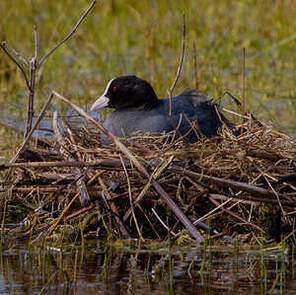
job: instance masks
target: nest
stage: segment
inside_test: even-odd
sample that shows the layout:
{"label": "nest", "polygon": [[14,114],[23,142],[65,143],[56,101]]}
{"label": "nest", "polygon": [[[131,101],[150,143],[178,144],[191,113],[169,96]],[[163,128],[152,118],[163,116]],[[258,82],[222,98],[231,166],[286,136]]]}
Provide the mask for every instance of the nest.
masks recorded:
{"label": "nest", "polygon": [[[82,130],[75,131],[68,127],[62,135],[56,123],[54,127],[58,140],[43,144],[43,148],[26,148],[15,164],[1,164],[0,169],[11,169],[6,178],[6,186],[2,188],[2,203],[6,213],[4,229],[7,236],[15,238],[40,237],[53,238],[59,234],[66,239],[76,239],[86,234],[99,237],[150,239],[164,240],[168,239],[184,240],[184,236],[193,241],[202,241],[206,238],[220,239],[240,237],[249,242],[258,237],[279,241],[282,237],[289,238],[294,232],[296,205],[296,142],[287,136],[256,122],[245,122],[243,133],[236,137],[228,130],[222,130],[220,135],[209,139],[203,138],[195,144],[185,143],[174,135],[158,137],[139,133],[121,141],[128,149],[128,153],[122,153],[122,149],[115,144],[105,147],[101,147],[99,133],[86,127]],[[140,165],[135,164],[134,157]]]}

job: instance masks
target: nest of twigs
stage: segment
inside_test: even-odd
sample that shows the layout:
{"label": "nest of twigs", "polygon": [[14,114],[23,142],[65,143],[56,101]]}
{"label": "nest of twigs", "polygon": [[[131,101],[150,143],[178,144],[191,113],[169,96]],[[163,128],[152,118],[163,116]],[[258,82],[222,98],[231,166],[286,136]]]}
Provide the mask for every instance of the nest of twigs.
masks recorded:
{"label": "nest of twigs", "polygon": [[[201,241],[206,237],[218,238],[239,236],[250,242],[253,237],[263,237],[278,240],[293,236],[296,207],[296,142],[289,137],[255,122],[246,122],[242,134],[236,137],[228,130],[221,130],[221,135],[209,139],[203,138],[195,144],[184,143],[181,139],[161,136],[157,137],[146,134],[136,134],[131,138],[122,140],[129,151],[147,171],[148,175],[139,170],[136,164],[114,144],[103,148],[100,144],[99,133],[87,128],[77,131],[66,128],[62,136],[57,125],[55,131],[58,139],[41,148],[26,148],[14,165],[2,165],[2,169],[11,169],[10,173],[2,192],[3,207],[6,214],[3,227],[7,236],[20,238],[41,236],[51,238],[58,233],[68,239],[79,238],[82,233],[100,237],[152,239],[179,239],[189,231],[196,240]],[[164,193],[157,189],[157,185],[162,188]]]}

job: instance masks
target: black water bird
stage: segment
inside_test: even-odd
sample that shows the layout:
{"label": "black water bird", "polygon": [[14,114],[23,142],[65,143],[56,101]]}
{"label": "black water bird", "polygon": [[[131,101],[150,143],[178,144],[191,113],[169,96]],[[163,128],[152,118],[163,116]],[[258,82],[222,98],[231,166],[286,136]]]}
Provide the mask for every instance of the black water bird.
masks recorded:
{"label": "black water bird", "polygon": [[[102,125],[114,135],[119,137],[128,136],[133,132],[138,131],[146,131],[156,135],[169,132],[177,129],[177,136],[182,136],[186,141],[195,142],[200,138],[200,133],[207,137],[215,136],[223,123],[232,129],[234,125],[229,122],[219,110],[217,104],[201,91],[197,90],[186,90],[171,100],[171,118],[169,113],[170,107],[169,98],[158,99],[151,85],[147,82],[135,76],[134,75],[116,77],[109,81],[102,96],[97,99],[93,104],[91,108],[92,111],[107,107],[116,109],[107,115],[106,119]],[[102,133],[101,140],[102,144],[110,144],[110,139]],[[193,129],[194,121],[198,123],[194,126],[197,126],[198,131]]]}

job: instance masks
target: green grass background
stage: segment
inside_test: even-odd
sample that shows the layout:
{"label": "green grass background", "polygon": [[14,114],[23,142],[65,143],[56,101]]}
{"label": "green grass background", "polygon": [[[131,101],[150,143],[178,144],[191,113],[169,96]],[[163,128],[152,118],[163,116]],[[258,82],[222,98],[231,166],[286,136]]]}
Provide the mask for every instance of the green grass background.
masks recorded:
{"label": "green grass background", "polygon": [[[51,89],[57,90],[82,106],[90,106],[96,96],[102,93],[108,80],[115,76],[126,74],[135,74],[150,81],[160,97],[165,97],[174,78],[178,63],[181,45],[182,13],[186,13],[186,54],[180,81],[174,93],[195,85],[193,42],[196,46],[198,79],[200,88],[218,98],[225,90],[240,98],[242,94],[242,48],[246,48],[246,67],[248,108],[260,119],[267,122],[271,120],[280,130],[296,135],[296,100],[295,96],[296,68],[296,2],[292,0],[252,0],[238,1],[218,0],[214,1],[200,0],[175,1],[131,0],[114,0],[112,1],[98,1],[90,15],[79,28],[74,37],[61,47],[46,61],[38,75],[37,85],[36,110],[38,111]],[[91,1],[81,0],[50,1],[46,0],[0,0],[0,40],[5,40],[28,58],[32,57],[34,49],[33,40],[33,25],[37,24],[40,40],[40,57],[44,54],[68,33]],[[25,117],[27,96],[25,84],[20,72],[4,53],[0,51],[0,93],[1,111]],[[5,140],[6,145],[15,144],[15,139],[11,142]],[[1,134],[8,134],[2,128]],[[225,104],[231,103],[226,99]]]}

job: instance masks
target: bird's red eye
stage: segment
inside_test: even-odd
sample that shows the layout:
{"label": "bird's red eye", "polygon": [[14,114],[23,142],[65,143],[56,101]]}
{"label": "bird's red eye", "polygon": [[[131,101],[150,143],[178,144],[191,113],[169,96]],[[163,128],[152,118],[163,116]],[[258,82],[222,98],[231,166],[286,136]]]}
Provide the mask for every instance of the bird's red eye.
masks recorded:
{"label": "bird's red eye", "polygon": [[117,90],[117,87],[114,86],[113,89],[114,94]]}

